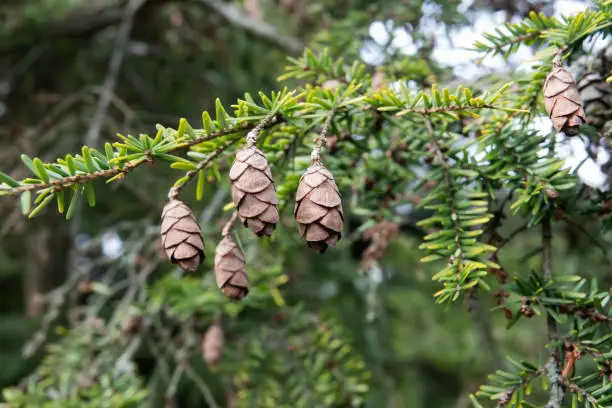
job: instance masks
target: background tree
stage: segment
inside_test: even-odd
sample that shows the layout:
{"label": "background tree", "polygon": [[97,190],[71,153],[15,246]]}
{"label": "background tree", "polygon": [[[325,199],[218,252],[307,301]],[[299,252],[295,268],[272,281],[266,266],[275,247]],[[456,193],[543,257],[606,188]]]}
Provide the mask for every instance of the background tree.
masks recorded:
{"label": "background tree", "polygon": [[[123,1],[33,0],[0,5],[0,85],[2,164],[0,194],[21,199],[2,201],[1,324],[4,398],[10,407],[157,406],[496,406],[609,406],[612,398],[608,229],[609,199],[606,189],[592,188],[594,177],[583,169],[608,171],[610,123],[610,27],[612,4],[607,0],[563,18],[553,18],[554,3],[511,2],[291,1]],[[279,221],[263,217],[258,205],[241,200],[249,194],[263,199],[256,180],[267,183],[266,166],[255,163],[248,181],[241,181],[247,158],[236,154],[249,138],[268,161],[278,200],[266,199],[265,210],[278,207]],[[472,46],[487,69],[447,64],[466,29],[482,19],[500,19],[500,26]],[[342,209],[336,205],[331,183],[323,201],[315,196],[317,185],[299,180],[311,163],[312,149],[331,174],[318,170],[323,184],[334,179],[342,195]],[[307,248],[290,211],[297,200],[296,217],[308,242],[327,240],[337,228],[322,219],[343,209],[342,239],[322,256]],[[241,218],[278,224],[270,238],[260,239],[234,219],[235,206]],[[201,261],[197,236],[202,233],[206,258],[195,274],[168,263],[166,255],[187,269]],[[545,109],[554,117],[571,119],[572,129],[557,127],[573,138],[553,131]],[[570,149],[583,149],[586,157],[572,167],[562,161]],[[553,66],[569,67],[577,86],[561,71],[546,79]],[[160,216],[168,196],[188,205],[165,207],[160,240]],[[576,93],[580,94],[587,124],[572,121],[582,118]],[[196,252],[178,257],[179,245]],[[325,235],[309,235],[310,228],[326,229]],[[559,97],[574,103],[564,109]]]}

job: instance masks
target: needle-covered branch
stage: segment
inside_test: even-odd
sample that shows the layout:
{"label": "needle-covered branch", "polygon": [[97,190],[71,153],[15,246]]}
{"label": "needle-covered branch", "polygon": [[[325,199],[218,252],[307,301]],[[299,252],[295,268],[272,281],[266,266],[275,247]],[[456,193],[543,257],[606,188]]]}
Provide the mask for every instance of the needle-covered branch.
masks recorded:
{"label": "needle-covered branch", "polygon": [[[219,100],[216,105],[216,120],[212,120],[207,112],[203,112],[203,128],[195,130],[185,119],[181,119],[177,130],[158,125],[155,138],[142,133],[139,137],[118,135],[121,141],[112,144],[106,143],[104,152],[85,146],[81,149],[81,154],[58,159],[56,163],[44,163],[39,159],[22,155],[22,161],[35,176],[18,181],[6,174],[0,173],[0,195],[10,196],[21,195],[22,209],[24,213],[34,216],[56,197],[59,212],[64,212],[64,190],[73,189],[73,195],[67,213],[68,219],[80,193],[86,193],[90,206],[95,204],[92,182],[98,179],[105,179],[109,182],[124,178],[126,174],[146,162],[151,163],[157,160],[171,162],[171,167],[193,171],[191,161],[172,154],[189,148],[196,157],[203,155],[210,158],[203,167],[240,139],[226,139],[231,135],[255,128],[274,126],[284,121],[283,115],[292,116],[296,109],[296,103],[291,92],[286,91],[275,92],[269,97],[261,93],[262,106],[257,105],[249,94],[237,102],[235,118],[229,115]],[[31,211],[32,192],[39,193],[33,203],[37,206]],[[188,181],[179,179],[181,185]],[[269,118],[263,122],[262,117]]]}
{"label": "needle-covered branch", "polygon": [[[450,303],[478,292],[484,307],[490,287],[509,328],[521,319],[532,319],[543,357],[538,363],[510,359],[507,370],[497,370],[477,394],[493,406],[529,407],[544,404],[605,407],[612,401],[611,293],[594,279],[572,275],[570,263],[551,274],[553,219],[585,220],[585,229],[596,231],[612,207],[610,193],[584,188],[572,191],[579,180],[556,154],[564,137],[535,130],[533,118],[545,112],[564,134],[587,133],[583,122],[593,118],[583,106],[571,75],[572,65],[584,52],[583,40],[610,33],[612,2],[600,0],[588,11],[560,19],[532,13],[524,22],[507,24],[475,46],[486,56],[513,53],[522,45],[535,47],[534,69],[506,85],[495,76],[451,88],[431,84],[446,78],[444,67],[413,67],[424,59],[386,54],[378,68],[332,56],[360,51],[305,51],[300,58],[292,58],[280,81],[288,81],[289,90],[253,96],[246,94],[229,110],[217,99],[212,112],[203,112],[201,127],[181,118],[176,129],[158,125],[155,135],[122,135],[99,151],[88,146],[50,163],[23,155],[23,162],[32,174],[20,180],[0,172],[0,195],[20,196],[23,212],[33,217],[53,201],[69,219],[81,195],[94,205],[96,180],[114,181],[128,177],[145,163],[168,165],[175,172],[159,228],[135,223],[116,233],[122,242],[116,269],[99,273],[101,280],[91,284],[86,317],[102,318],[115,299],[120,302],[105,329],[120,322],[126,309],[142,318],[142,326],[123,331],[116,367],[148,341],[160,360],[160,374],[152,383],[173,399],[180,391],[185,377],[191,378],[209,405],[217,405],[203,377],[189,358],[203,336],[201,358],[220,374],[238,406],[363,406],[371,382],[365,366],[380,353],[382,362],[397,363],[390,342],[375,343],[366,362],[349,345],[337,322],[313,316],[294,304],[298,290],[285,298],[281,285],[303,279],[309,292],[311,275],[297,274],[310,259],[299,254],[297,234],[319,252],[358,248],[357,239],[371,241],[355,262],[339,257],[316,262],[325,270],[347,262],[371,265],[372,277],[343,276],[363,299],[359,307],[369,325],[392,323],[386,298],[402,270],[383,267],[385,249],[393,250],[393,238],[404,244],[406,228],[423,238],[420,274],[429,275],[439,286],[434,295],[438,303]],[[281,45],[288,43],[230,3],[200,0],[225,19]],[[543,237],[523,253],[525,266],[542,252],[544,273],[519,273],[514,262],[505,262],[515,245],[531,246],[530,228],[540,223]],[[215,194],[199,223],[195,213],[202,209],[185,198],[192,180],[197,200],[213,189]],[[210,341],[203,329],[220,320],[230,342]],[[328,286],[336,291],[313,294],[340,305],[346,284]],[[225,226],[211,215],[222,207],[230,189],[232,201],[223,208],[233,212]],[[60,311],[59,303],[52,303],[42,329],[50,331]],[[93,362],[87,374],[100,374],[96,348],[80,362]],[[20,406],[31,391],[4,395],[11,405]],[[122,268],[144,261],[151,263],[143,273]],[[44,401],[56,392],[34,381]],[[588,151],[602,143],[600,135],[590,132]],[[166,262],[157,263],[163,253],[187,275]],[[241,232],[237,219],[255,234]],[[245,321],[252,319],[258,323],[243,331]],[[473,395],[469,399],[475,407],[483,406]],[[483,326],[484,337],[490,339],[492,330]],[[62,364],[44,364],[48,372]],[[155,229],[156,244],[152,244],[150,229]],[[525,241],[512,239],[524,231]],[[214,261],[207,255],[216,247]],[[398,29],[389,34],[389,45]],[[105,206],[114,202],[104,196]],[[58,361],[57,347],[51,354]]]}

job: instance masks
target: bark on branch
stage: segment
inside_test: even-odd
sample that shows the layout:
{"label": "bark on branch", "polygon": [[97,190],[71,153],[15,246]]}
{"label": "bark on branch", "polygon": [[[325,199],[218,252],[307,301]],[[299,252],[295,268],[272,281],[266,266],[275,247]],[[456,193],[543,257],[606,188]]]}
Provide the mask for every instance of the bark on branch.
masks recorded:
{"label": "bark on branch", "polygon": [[254,36],[266,41],[292,54],[297,54],[302,52],[304,48],[304,44],[297,39],[280,33],[277,28],[264,22],[254,20],[233,3],[226,2],[219,0],[199,0],[204,6],[212,10],[232,25],[244,29]]}
{"label": "bark on branch", "polygon": [[[554,347],[550,347],[548,362],[546,364],[546,373],[550,383],[550,393],[548,402],[545,408],[560,408],[563,406],[564,394],[563,378],[561,374],[559,346]],[[546,216],[542,223],[542,242],[543,246],[542,255],[542,263],[543,267],[542,276],[544,282],[546,282],[551,278],[552,272],[552,242],[551,221],[549,216]],[[557,341],[557,328],[556,321],[549,312],[546,317],[548,344]]]}
{"label": "bark on branch", "polygon": [[[120,24],[124,16],[124,6],[112,6],[108,7],[94,7],[77,11],[62,19],[43,23],[34,29],[30,28],[28,33],[14,41],[6,39],[0,39],[0,55],[7,54],[30,48],[35,44],[39,44],[56,38],[75,37],[81,37],[93,34],[110,26]],[[305,45],[298,39],[282,33],[275,27],[262,21],[253,20],[239,7],[232,3],[219,0],[198,0],[202,5],[221,17],[231,25],[245,30],[255,37],[265,41],[291,54],[301,53]]]}

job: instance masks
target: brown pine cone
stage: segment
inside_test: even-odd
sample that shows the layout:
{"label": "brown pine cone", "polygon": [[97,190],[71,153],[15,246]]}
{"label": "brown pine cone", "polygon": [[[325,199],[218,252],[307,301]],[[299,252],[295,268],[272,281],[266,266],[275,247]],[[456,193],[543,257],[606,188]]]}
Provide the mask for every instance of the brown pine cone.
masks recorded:
{"label": "brown pine cone", "polygon": [[321,163],[310,166],[301,178],[298,187],[294,215],[297,222],[300,235],[306,238],[308,246],[323,254],[329,246],[334,246],[341,237],[344,219],[340,193],[332,175]]}
{"label": "brown pine cone", "polygon": [[248,280],[245,261],[241,250],[230,236],[225,236],[219,243],[216,248],[215,261],[215,274],[217,284],[226,297],[236,300],[240,300],[248,295]]}
{"label": "brown pine cone", "polygon": [[269,165],[263,153],[253,145],[238,151],[234,162],[230,170],[230,177],[232,184],[231,191],[234,204],[244,225],[252,230],[258,237],[271,235],[279,218],[276,193]]}
{"label": "brown pine cone", "polygon": [[188,207],[180,200],[173,199],[164,206],[162,213],[161,230],[161,235],[163,247],[171,263],[178,264],[183,270],[195,272],[204,259],[204,243],[201,234],[200,228],[190,208]]}
{"label": "brown pine cone", "polygon": [[585,113],[582,107],[582,102],[574,79],[569,71],[559,66],[555,66],[548,75],[545,81],[543,88],[545,107],[547,113],[551,119],[555,130],[564,132],[567,136],[573,136],[579,134],[579,126],[585,123]]}
{"label": "brown pine cone", "polygon": [[379,261],[383,256],[389,245],[390,240],[398,235],[399,231],[399,226],[397,223],[389,221],[382,221],[364,231],[363,236],[365,239],[370,240],[370,244],[365,250],[362,255],[362,269],[369,269],[375,261]]}
{"label": "brown pine cone", "polygon": [[224,334],[222,328],[216,320],[208,328],[203,337],[201,347],[202,356],[207,365],[212,366],[217,365],[221,358],[224,346]]}

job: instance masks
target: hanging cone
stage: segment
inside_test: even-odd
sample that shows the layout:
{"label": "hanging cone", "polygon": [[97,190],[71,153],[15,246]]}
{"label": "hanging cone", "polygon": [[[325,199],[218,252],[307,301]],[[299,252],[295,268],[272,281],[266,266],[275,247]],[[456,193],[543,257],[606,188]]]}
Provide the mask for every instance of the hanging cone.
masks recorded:
{"label": "hanging cone", "polygon": [[579,134],[579,126],[585,123],[585,113],[582,106],[582,102],[574,79],[569,71],[559,66],[555,66],[548,75],[545,81],[543,88],[545,107],[547,113],[551,119],[555,130],[564,132],[567,136],[573,136]]}
{"label": "hanging cone", "polygon": [[224,345],[224,334],[222,328],[216,320],[208,328],[202,339],[201,350],[204,361],[211,367],[218,364],[222,356]]}
{"label": "hanging cone", "polygon": [[389,221],[381,221],[364,231],[362,235],[366,239],[370,241],[369,245],[362,254],[362,268],[365,270],[371,268],[374,263],[382,258],[389,245],[390,240],[398,235],[399,230],[399,226],[397,223]]}
{"label": "hanging cone", "polygon": [[231,189],[233,201],[239,215],[244,225],[251,229],[258,236],[270,236],[279,220],[276,191],[273,182],[269,165],[263,153],[253,145],[238,151],[234,162],[230,170],[230,177],[232,185]]}
{"label": "hanging cone", "polygon": [[171,263],[178,264],[183,270],[195,272],[204,259],[204,243],[201,234],[200,228],[190,208],[188,207],[180,200],[173,199],[165,205],[162,212],[161,229],[161,236],[163,248]]}
{"label": "hanging cone", "polygon": [[344,220],[340,193],[331,173],[321,163],[310,166],[301,178],[298,187],[294,215],[298,223],[299,232],[307,241],[309,246],[323,254],[329,246],[335,246],[336,242],[340,239]]}
{"label": "hanging cone", "polygon": [[215,261],[215,272],[217,284],[226,297],[236,300],[240,300],[248,294],[248,281],[244,257],[240,249],[230,236],[225,236],[219,243],[216,248]]}

